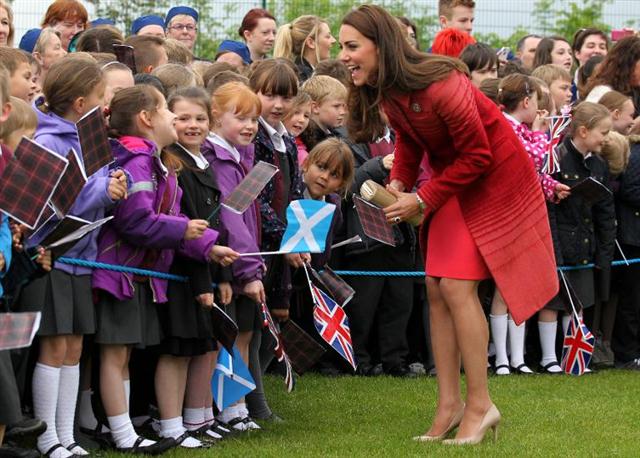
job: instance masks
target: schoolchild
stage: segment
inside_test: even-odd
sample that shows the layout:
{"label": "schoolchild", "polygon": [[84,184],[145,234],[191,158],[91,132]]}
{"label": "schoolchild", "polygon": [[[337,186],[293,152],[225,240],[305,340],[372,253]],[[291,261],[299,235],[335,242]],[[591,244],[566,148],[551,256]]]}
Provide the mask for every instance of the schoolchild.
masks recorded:
{"label": "schoolchild", "polygon": [[[571,316],[570,296],[577,309],[583,308],[583,312],[589,312],[596,300],[596,295],[602,300],[609,299],[611,261],[613,261],[616,226],[613,194],[592,202],[574,190],[570,196],[559,203],[548,207],[558,266],[574,266],[595,263],[595,269],[576,270],[564,272],[569,288],[565,288],[563,283],[559,294],[540,311],[538,324],[542,354],[541,366],[544,372],[553,374],[562,372],[556,355],[557,312],[565,312],[562,319],[563,329],[565,333]],[[558,149],[561,170],[553,176],[556,180],[571,187],[588,178],[593,178],[604,186],[609,186],[610,173],[606,161],[599,156],[612,125],[611,115],[604,106],[584,101],[574,108],[568,134]]]}
{"label": "schoolchild", "polygon": [[[91,289],[91,268],[56,263],[53,270],[45,276],[34,280],[23,289],[20,299],[21,309],[42,311],[42,321],[38,333],[40,337],[40,352],[33,376],[33,400],[35,416],[47,423],[48,428],[38,439],[38,450],[55,458],[89,454],[74,440],[74,420],[79,384],[79,363],[82,350],[83,335],[95,333],[95,317]],[[33,140],[66,158],[71,149],[75,150],[79,161],[83,164],[82,151],[75,122],[95,107],[102,107],[105,87],[102,73],[93,59],[86,56],[70,56],[53,64],[43,84],[44,97],[36,100],[35,107],[39,123]],[[110,171],[106,166],[91,175],[70,210],[70,214],[92,222],[102,218],[107,210],[126,195],[128,181],[121,170]],[[96,259],[98,233],[94,231],[77,242],[65,255],[70,257],[92,261]],[[51,223],[27,240],[26,246],[36,246],[50,230]]]}
{"label": "schoolchild", "polygon": [[[233,250],[217,245],[218,233],[208,227],[207,220],[190,219],[180,213],[181,190],[177,184],[176,175],[182,164],[164,148],[178,140],[174,125],[175,115],[168,110],[164,97],[155,88],[145,85],[120,90],[111,101],[109,124],[112,138],[112,150],[117,165],[130,173],[132,184],[128,196],[113,211],[114,218],[102,229],[98,242],[98,261],[107,263],[167,273],[176,252],[203,263],[211,261],[227,264],[235,258]],[[101,396],[113,440],[117,450],[133,453],[159,453],[177,444],[173,438],[164,438],[157,442],[145,439],[135,432],[129,415],[128,390],[128,365],[132,347],[145,348],[160,344],[163,336],[157,309],[167,301],[167,281],[144,275],[98,269],[93,272],[92,286],[97,297],[97,327],[95,340],[100,346],[100,382]]]}
{"label": "schoolchild", "polygon": [[[239,82],[230,82],[218,88],[212,96],[212,131],[202,147],[203,154],[210,165],[223,199],[229,195],[247,175],[253,166],[254,160],[254,146],[252,142],[258,128],[258,119],[261,108],[260,99],[248,86]],[[232,284],[234,299],[232,307],[227,309],[235,320],[240,332],[235,343],[245,364],[249,364],[249,346],[254,332],[262,327],[263,322],[258,309],[259,305],[266,301],[263,280],[265,269],[263,258],[259,256],[242,256],[231,266],[233,279]],[[257,199],[241,216],[221,206],[220,213],[221,224],[227,231],[227,244],[239,253],[255,253],[260,251],[260,209]],[[217,419],[231,426],[234,430],[243,431],[260,428],[249,415],[244,399],[229,407],[219,414]],[[206,411],[205,421],[211,420],[211,411]]]}

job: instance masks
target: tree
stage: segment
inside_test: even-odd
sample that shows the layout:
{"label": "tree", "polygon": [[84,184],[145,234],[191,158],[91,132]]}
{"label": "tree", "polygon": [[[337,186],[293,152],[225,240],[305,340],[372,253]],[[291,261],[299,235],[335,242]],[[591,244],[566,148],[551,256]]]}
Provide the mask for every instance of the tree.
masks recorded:
{"label": "tree", "polygon": [[[275,15],[279,23],[287,23],[304,14],[311,14],[316,15],[326,20],[330,26],[333,35],[337,37],[342,18],[352,9],[361,4],[370,2],[347,0],[323,0],[288,2],[290,1],[268,0],[266,4],[267,9]],[[431,42],[438,28],[438,19],[433,7],[420,0],[383,0],[376,3],[384,7],[395,16],[406,16],[416,23],[421,49],[426,49]]]}
{"label": "tree", "polygon": [[565,7],[557,7],[552,0],[538,0],[534,9],[533,15],[537,22],[545,26],[541,28],[543,32],[561,36],[571,41],[575,32],[582,28],[597,28],[606,32],[610,31],[611,27],[603,22],[604,10],[605,5],[612,3],[612,0],[590,0],[572,1]]}

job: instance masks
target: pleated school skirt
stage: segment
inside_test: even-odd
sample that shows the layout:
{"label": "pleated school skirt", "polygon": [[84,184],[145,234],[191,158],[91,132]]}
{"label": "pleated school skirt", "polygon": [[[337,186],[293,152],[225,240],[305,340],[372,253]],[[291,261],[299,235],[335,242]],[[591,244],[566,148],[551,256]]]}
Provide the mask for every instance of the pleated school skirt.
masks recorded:
{"label": "pleated school skirt", "polygon": [[40,336],[77,335],[93,334],[95,330],[95,308],[93,303],[91,287],[91,275],[72,275],[58,269],[52,269],[49,273],[28,283],[22,290],[19,301],[19,311],[30,312],[42,311],[40,328],[37,333]]}
{"label": "pleated school skirt", "polygon": [[161,344],[163,336],[158,310],[161,305],[154,303],[152,291],[148,281],[146,282],[135,282],[134,296],[130,299],[121,301],[110,294],[100,290],[96,307],[96,329],[95,342],[99,344],[109,344],[132,345],[138,348],[144,348]]}
{"label": "pleated school skirt", "polygon": [[0,425],[6,425],[16,423],[22,419],[22,414],[18,389],[9,351],[0,351]]}

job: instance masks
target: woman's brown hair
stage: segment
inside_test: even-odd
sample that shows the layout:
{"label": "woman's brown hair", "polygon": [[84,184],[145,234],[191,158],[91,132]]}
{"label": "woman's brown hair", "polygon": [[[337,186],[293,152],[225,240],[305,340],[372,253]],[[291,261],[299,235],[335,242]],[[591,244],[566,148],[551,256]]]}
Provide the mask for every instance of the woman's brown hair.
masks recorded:
{"label": "woman's brown hair", "polygon": [[371,85],[351,88],[349,99],[349,118],[347,124],[351,136],[358,142],[369,142],[384,134],[385,125],[381,113],[380,104],[385,97],[394,92],[407,93],[425,88],[433,83],[445,79],[453,70],[468,74],[466,66],[459,60],[443,56],[428,55],[412,48],[397,23],[396,19],[384,9],[375,5],[362,5],[348,13],[341,23],[353,27],[375,44],[378,50],[378,68],[376,81]]}
{"label": "woman's brown hair", "polygon": [[45,104],[42,110],[46,112],[51,112],[61,117],[65,115],[71,107],[76,99],[80,97],[87,97],[97,86],[104,84],[102,72],[94,58],[85,53],[78,53],[72,55],[68,55],[53,64],[46,75],[42,88],[45,99]]}
{"label": "woman's brown hair", "polygon": [[636,64],[640,61],[640,37],[634,36],[630,36],[622,39],[613,46],[597,69],[587,85],[586,96],[595,86],[602,85],[608,85],[613,89],[626,95],[631,95],[634,87],[631,83]]}

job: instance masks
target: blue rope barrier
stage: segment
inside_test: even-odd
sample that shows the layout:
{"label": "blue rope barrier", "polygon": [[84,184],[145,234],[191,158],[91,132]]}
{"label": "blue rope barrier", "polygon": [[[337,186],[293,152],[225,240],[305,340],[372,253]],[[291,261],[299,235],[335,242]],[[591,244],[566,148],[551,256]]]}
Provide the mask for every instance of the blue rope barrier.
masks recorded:
{"label": "blue rope barrier", "polygon": [[[101,269],[163,279],[185,282],[189,279],[183,276],[137,268],[108,264],[95,261],[91,261],[73,258],[62,257],[55,260],[58,262],[65,264],[97,269]],[[421,277],[426,274],[421,271],[369,271],[347,270],[336,270],[335,273],[344,276],[374,276],[397,277]],[[590,269],[596,266],[593,264],[587,264],[576,266],[566,266],[558,267],[558,271],[570,271]],[[640,263],[640,258],[635,259],[612,261],[612,267],[625,266]]]}
{"label": "blue rope barrier", "polygon": [[60,257],[54,261],[65,264],[97,269],[107,270],[125,273],[130,273],[137,275],[152,277],[169,280],[185,282],[189,279],[183,276],[137,268],[108,264],[95,261],[91,261],[74,258]]}

